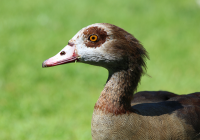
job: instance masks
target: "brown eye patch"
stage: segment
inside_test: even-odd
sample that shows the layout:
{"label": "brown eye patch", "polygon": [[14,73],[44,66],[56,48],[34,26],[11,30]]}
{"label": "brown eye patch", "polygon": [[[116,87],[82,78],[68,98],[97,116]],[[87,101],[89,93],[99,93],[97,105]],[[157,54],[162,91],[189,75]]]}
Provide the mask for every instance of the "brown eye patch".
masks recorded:
{"label": "brown eye patch", "polygon": [[83,33],[88,39],[89,40],[85,41],[85,45],[88,47],[99,47],[106,41],[107,33],[105,30],[99,27],[95,26],[96,27],[91,27],[86,29]]}

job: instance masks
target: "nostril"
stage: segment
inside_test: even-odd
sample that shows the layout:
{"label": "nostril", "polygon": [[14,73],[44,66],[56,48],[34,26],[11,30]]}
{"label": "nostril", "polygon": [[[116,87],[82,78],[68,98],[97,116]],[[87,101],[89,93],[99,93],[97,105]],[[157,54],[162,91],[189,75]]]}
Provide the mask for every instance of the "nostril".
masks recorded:
{"label": "nostril", "polygon": [[60,52],[60,55],[65,55],[66,53],[67,52],[64,51]]}

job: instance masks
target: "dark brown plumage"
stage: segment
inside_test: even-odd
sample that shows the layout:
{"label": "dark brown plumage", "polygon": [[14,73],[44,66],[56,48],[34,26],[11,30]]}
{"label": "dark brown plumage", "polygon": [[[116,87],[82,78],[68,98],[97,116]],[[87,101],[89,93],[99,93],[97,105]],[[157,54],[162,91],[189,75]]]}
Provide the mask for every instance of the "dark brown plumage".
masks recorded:
{"label": "dark brown plumage", "polygon": [[[146,68],[145,59],[148,58],[147,52],[137,39],[123,29],[113,25],[104,23],[97,24],[94,24],[82,29],[69,41],[68,45],[55,56],[43,62],[43,67],[53,66],[76,61],[104,67],[110,72],[104,89],[95,105],[92,120],[92,138],[95,140],[172,140],[196,140],[200,139],[200,92],[194,93],[187,95],[177,95],[173,93],[165,91],[146,91],[138,92],[133,97],[133,92],[136,91],[140,79]],[[94,40],[89,37],[93,35],[96,37]]]}

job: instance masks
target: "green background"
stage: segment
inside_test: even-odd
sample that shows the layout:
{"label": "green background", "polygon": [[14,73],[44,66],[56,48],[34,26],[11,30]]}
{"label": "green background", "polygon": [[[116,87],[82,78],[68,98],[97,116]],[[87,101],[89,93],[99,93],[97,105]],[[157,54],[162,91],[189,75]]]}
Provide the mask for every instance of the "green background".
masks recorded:
{"label": "green background", "polygon": [[151,76],[143,76],[141,83],[138,88],[138,91],[149,90],[165,90],[180,94],[185,94],[200,91],[200,5],[200,1],[190,0],[117,0],[47,0],[1,0],[0,3],[0,140],[87,140],[91,139],[91,132],[90,127],[93,108],[106,81],[108,72],[102,68],[79,63],[43,69],[42,62],[46,59],[57,54],[80,29],[88,25],[95,23],[104,22],[114,24],[123,28],[140,40],[149,53],[150,58],[147,62],[147,74]]}

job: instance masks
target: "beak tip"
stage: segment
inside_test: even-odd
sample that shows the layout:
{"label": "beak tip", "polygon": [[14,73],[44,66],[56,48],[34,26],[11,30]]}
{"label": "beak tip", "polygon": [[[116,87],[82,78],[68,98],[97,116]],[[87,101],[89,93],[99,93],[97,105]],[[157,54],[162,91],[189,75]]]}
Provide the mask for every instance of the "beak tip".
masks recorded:
{"label": "beak tip", "polygon": [[48,67],[45,62],[47,61],[45,60],[42,64],[42,68]]}

